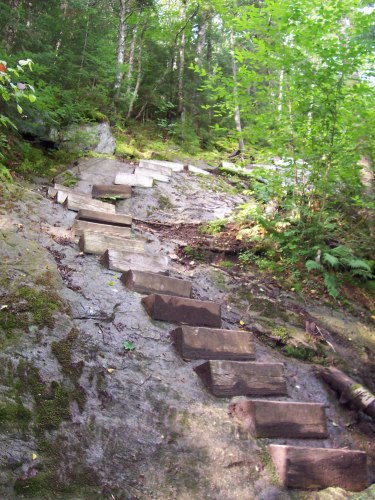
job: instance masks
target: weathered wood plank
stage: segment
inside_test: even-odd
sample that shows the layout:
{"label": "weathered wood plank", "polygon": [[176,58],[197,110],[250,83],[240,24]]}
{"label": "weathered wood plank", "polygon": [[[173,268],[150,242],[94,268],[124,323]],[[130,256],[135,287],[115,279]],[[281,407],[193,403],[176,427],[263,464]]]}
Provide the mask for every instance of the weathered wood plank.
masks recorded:
{"label": "weathered wood plank", "polygon": [[255,348],[253,338],[249,332],[199,327],[190,327],[184,325],[170,332],[171,337],[177,350],[183,359],[207,359],[212,360],[216,359],[227,360],[247,361],[255,359]]}
{"label": "weathered wood plank", "polygon": [[173,172],[172,168],[154,163],[153,161],[143,160],[141,160],[138,168],[144,168],[150,171],[152,171],[156,172],[165,176],[171,177]]}
{"label": "weathered wood plank", "polygon": [[210,172],[207,171],[200,168],[196,167],[192,165],[188,165],[188,171],[192,173],[203,175],[211,175]]}
{"label": "weathered wood plank", "polygon": [[135,175],[139,175],[153,178],[155,180],[162,182],[168,183],[170,179],[170,176],[167,176],[160,173],[154,170],[143,168],[145,167],[137,167],[135,170]]}
{"label": "weathered wood plank", "polygon": [[[102,202],[98,200],[95,200],[90,197],[86,195],[76,194],[69,193],[66,198],[62,203],[65,208],[69,210],[78,211],[83,208],[89,209],[90,210],[99,211],[107,213],[115,213],[115,206],[111,204]],[[60,190],[57,195],[59,200],[59,196]]]}
{"label": "weathered wood plank", "polygon": [[343,449],[336,449],[301,447],[281,445],[270,445],[269,450],[274,464],[278,472],[281,482],[287,487],[301,489],[315,489],[331,487],[339,487],[351,491],[361,491],[368,487],[367,456],[366,452]]}
{"label": "weathered wood plank", "polygon": [[126,226],[131,226],[132,222],[132,216],[123,214],[118,214],[98,212],[97,210],[80,209],[76,217],[76,220],[83,220],[89,222],[108,224],[121,227]]}
{"label": "weathered wood plank", "polygon": [[149,188],[153,186],[153,181],[152,177],[146,176],[142,176],[137,174],[123,173],[117,173],[115,180],[115,184],[122,184],[130,186],[135,186]]}
{"label": "weathered wood plank", "polygon": [[154,273],[135,270],[130,270],[122,275],[121,280],[126,287],[137,292],[150,294],[159,292],[166,295],[185,297],[191,297],[192,287],[192,283],[189,281],[169,277]]}
{"label": "weathered wood plank", "polygon": [[109,249],[120,251],[144,252],[144,241],[133,238],[127,238],[104,234],[96,232],[84,231],[79,240],[79,247],[82,252],[93,254],[102,254]]}
{"label": "weathered wood plank", "polygon": [[170,168],[172,171],[176,172],[180,172],[184,170],[184,164],[178,162],[174,162],[157,160],[140,160],[139,165],[139,166],[148,168],[150,163],[151,164],[158,165],[164,167]]}
{"label": "weathered wood plank", "polygon": [[146,254],[142,254],[134,252],[121,252],[110,249],[104,253],[100,260],[103,265],[109,269],[121,272],[125,272],[130,269],[135,270],[158,273],[167,273],[169,264],[169,260],[167,256],[157,256]]}
{"label": "weathered wood plank", "polygon": [[70,194],[80,194],[82,195],[92,197],[88,194],[74,188],[70,188],[59,184],[55,184],[54,187],[49,187],[47,193],[48,197],[53,198],[59,203],[63,203],[65,200],[67,195]]}
{"label": "weathered wood plank", "polygon": [[229,413],[234,416],[238,417],[242,422],[245,428],[251,432],[256,438],[279,438],[308,439],[312,438],[321,439],[328,437],[325,410],[324,405],[316,403],[286,402],[272,401],[246,400],[231,404],[229,407]]}
{"label": "weathered wood plank", "polygon": [[213,360],[204,363],[194,369],[203,382],[213,395],[220,397],[224,397],[254,395],[252,396],[287,395],[287,390],[283,364],[279,363],[239,362],[235,361],[223,361]]}
{"label": "weathered wood plank", "polygon": [[84,231],[97,232],[105,234],[117,236],[122,237],[130,237],[132,233],[131,231],[131,227],[125,226],[116,226],[108,224],[96,223],[76,219],[73,224],[72,228],[76,236],[81,236]]}
{"label": "weathered wood plank", "polygon": [[154,319],[179,324],[183,323],[195,326],[196,325],[219,327],[221,326],[221,311],[219,305],[208,301],[202,301],[186,298],[175,297],[167,295],[153,294],[142,299],[142,302],[148,314]]}
{"label": "weathered wood plank", "polygon": [[92,198],[104,198],[114,196],[119,199],[129,199],[132,195],[132,189],[130,186],[122,185],[102,185],[96,184],[98,185],[93,185],[92,190]]}

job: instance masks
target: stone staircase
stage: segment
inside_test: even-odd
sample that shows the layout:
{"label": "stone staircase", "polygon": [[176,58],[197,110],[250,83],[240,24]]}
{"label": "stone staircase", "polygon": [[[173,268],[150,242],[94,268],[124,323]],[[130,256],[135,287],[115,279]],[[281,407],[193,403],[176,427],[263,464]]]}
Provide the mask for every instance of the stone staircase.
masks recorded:
{"label": "stone staircase", "polygon": [[[132,186],[147,188],[152,187],[155,181],[168,182],[174,172],[187,171],[204,175],[211,174],[196,167],[171,162],[142,160],[133,172],[117,172],[112,184],[93,184],[91,194],[57,185],[48,190],[48,195],[69,210],[78,212],[72,227],[80,250],[85,253],[101,255],[100,262],[109,269],[122,272],[121,281],[129,290],[145,295],[141,301],[148,315],[155,320],[168,322],[179,326],[170,331],[170,337],[179,356],[186,360],[206,360],[201,364],[195,367],[194,371],[208,391],[216,397],[248,396],[257,398],[238,401],[229,405],[229,413],[240,421],[243,427],[256,438],[315,439],[324,439],[328,437],[327,425],[324,405],[317,403],[263,400],[259,398],[288,396],[283,363],[257,362],[255,346],[250,333],[243,331],[221,329],[221,307],[216,302],[192,299],[192,282],[167,276],[169,261],[167,256],[149,254],[145,246],[145,240],[132,233],[132,216],[116,213],[116,206],[97,199],[112,196],[121,199],[132,197]],[[306,490],[337,486],[352,491],[360,491],[368,487],[367,456],[365,452],[354,450],[295,446],[270,444],[269,451],[281,481],[286,487]]]}

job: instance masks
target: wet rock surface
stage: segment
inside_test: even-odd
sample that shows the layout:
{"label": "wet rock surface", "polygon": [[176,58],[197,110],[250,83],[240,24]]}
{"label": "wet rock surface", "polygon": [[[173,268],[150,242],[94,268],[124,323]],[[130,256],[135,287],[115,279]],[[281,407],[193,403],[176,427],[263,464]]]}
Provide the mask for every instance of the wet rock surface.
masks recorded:
{"label": "wet rock surface", "polygon": [[[0,385],[1,446],[0,451],[0,497],[9,499],[32,495],[38,498],[190,499],[195,498],[229,499],[348,498],[345,492],[326,496],[321,493],[292,494],[278,486],[266,450],[267,440],[254,440],[227,412],[228,400],[215,398],[206,391],[192,368],[201,362],[184,363],[171,345],[168,333],[176,326],[150,319],[141,304],[141,295],[127,289],[120,281],[120,274],[101,267],[98,257],[80,254],[70,230],[75,215],[40,195],[40,191],[27,188],[9,197],[5,196],[0,207],[1,266],[0,277],[1,310]],[[164,221],[214,219],[228,215],[242,198],[222,191],[223,186],[191,174],[174,174],[171,184],[158,184],[151,189],[134,188],[134,197],[119,203],[122,213],[132,213],[134,218]],[[289,358],[256,339],[257,360],[284,363],[290,400],[322,403],[327,405],[329,440],[309,440],[309,446],[358,447],[374,452],[374,439],[371,435],[372,423],[367,421],[370,430],[365,435],[350,431],[350,414],[340,408],[335,397],[314,374],[313,365]],[[177,260],[172,260],[170,276],[193,280],[193,298],[221,303],[223,328],[236,329],[243,319],[250,325],[259,324],[260,318],[268,315],[261,306],[253,316],[249,303],[240,296],[238,282],[231,276],[205,264],[187,267]],[[151,253],[168,255],[176,251],[176,244],[140,230]],[[107,176],[103,168],[93,162],[88,170],[81,167],[78,187],[89,190],[90,182],[100,183]],[[27,293],[15,299],[15,293],[25,287],[43,296],[38,309]],[[306,440],[274,439],[277,444],[306,444]],[[294,326],[297,318],[291,313],[281,324]],[[252,291],[260,286],[255,276],[249,279]],[[112,166],[109,177],[127,166]],[[275,301],[262,288],[268,302]],[[19,317],[19,325],[9,323]]]}

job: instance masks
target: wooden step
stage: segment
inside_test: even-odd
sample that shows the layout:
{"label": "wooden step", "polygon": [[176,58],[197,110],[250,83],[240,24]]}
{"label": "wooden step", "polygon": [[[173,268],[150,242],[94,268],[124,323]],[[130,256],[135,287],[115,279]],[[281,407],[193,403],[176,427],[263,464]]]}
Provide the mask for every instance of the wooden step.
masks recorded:
{"label": "wooden step", "polygon": [[[54,187],[49,187],[47,193],[48,197],[52,198],[56,198],[59,190],[60,191],[66,193],[78,194],[87,195],[87,193],[85,193],[79,190],[72,188],[67,187],[59,184],[55,184]],[[63,195],[61,193],[59,203],[61,203],[61,199]],[[65,201],[65,198],[62,200]]]}
{"label": "wooden step", "polygon": [[150,163],[151,164],[168,168],[175,172],[180,172],[184,170],[184,164],[183,164],[179,162],[175,162],[156,160],[140,160],[139,165],[140,167],[144,167],[149,168]]}
{"label": "wooden step", "polygon": [[73,224],[72,228],[74,231],[76,236],[81,236],[84,231],[95,232],[111,235],[123,237],[130,237],[132,233],[131,232],[131,227],[127,226],[116,226],[108,224],[95,223],[76,219]]}
{"label": "wooden step", "polygon": [[202,301],[186,298],[175,297],[167,295],[153,294],[142,299],[142,302],[147,312],[153,319],[163,321],[179,324],[183,323],[195,326],[197,325],[217,327],[221,327],[221,311],[219,305],[208,301]]}
{"label": "wooden step", "polygon": [[108,224],[121,227],[127,226],[131,226],[132,222],[132,216],[123,214],[117,214],[105,213],[99,212],[94,210],[80,209],[76,217],[76,220],[81,220],[89,222],[93,222],[97,223]]}
{"label": "wooden step", "polygon": [[213,360],[203,363],[194,369],[204,384],[210,391],[214,395],[220,397],[244,396],[248,395],[257,396],[287,395],[287,390],[283,363],[242,362]]}
{"label": "wooden step", "polygon": [[366,452],[343,449],[337,449],[302,447],[282,445],[270,445],[269,450],[274,464],[283,485],[287,487],[306,490],[333,487],[339,487],[351,491],[361,491],[368,487],[367,456]]}
{"label": "wooden step", "polygon": [[114,196],[119,199],[129,199],[132,195],[132,189],[130,186],[122,185],[94,185],[92,188],[92,198],[105,198]]}
{"label": "wooden step", "polygon": [[229,360],[246,361],[255,359],[255,348],[253,338],[248,332],[200,327],[190,327],[184,325],[170,332],[171,337],[174,343],[176,349],[183,359],[201,359],[216,360],[214,359]]}
{"label": "wooden step", "polygon": [[155,180],[162,182],[168,183],[170,179],[170,176],[164,175],[160,173],[155,170],[148,169],[143,167],[137,167],[135,170],[135,175],[139,175],[153,178]]}
{"label": "wooden step", "polygon": [[90,254],[102,254],[109,249],[113,249],[119,251],[129,251],[141,253],[144,252],[145,241],[133,238],[127,238],[104,234],[98,232],[84,231],[80,237],[78,245],[82,252]]}
{"label": "wooden step", "polygon": [[78,211],[83,208],[91,210],[103,212],[108,213],[115,213],[115,206],[109,203],[105,203],[101,201],[93,199],[90,196],[78,194],[66,193],[59,191],[58,190],[57,199],[59,202],[59,196],[61,192],[63,197],[65,195],[65,199],[62,203],[63,207],[69,210]]}
{"label": "wooden step", "polygon": [[288,402],[271,401],[248,400],[238,402],[230,405],[229,410],[230,414],[237,416],[243,423],[245,428],[251,432],[256,438],[281,438],[308,439],[312,438],[323,439],[328,437],[324,405],[316,403]]}
{"label": "wooden step", "polygon": [[130,186],[141,187],[149,188],[153,186],[153,179],[148,176],[142,176],[137,174],[125,173],[117,173],[115,180],[115,184],[122,184]]}
{"label": "wooden step", "polygon": [[143,160],[141,160],[138,168],[146,169],[150,171],[156,172],[165,176],[171,177],[173,172],[172,168],[157,164],[151,161]]}
{"label": "wooden step", "polygon": [[192,165],[188,165],[188,171],[192,173],[203,175],[207,176],[208,175],[212,175],[206,170],[204,170],[200,168],[196,167]]}
{"label": "wooden step", "polygon": [[161,292],[162,294],[183,297],[191,297],[192,287],[192,283],[189,281],[169,277],[154,273],[135,270],[131,269],[122,275],[121,280],[127,288],[140,293],[148,293],[146,294]]}
{"label": "wooden step", "polygon": [[168,272],[169,260],[167,256],[157,256],[132,252],[117,251],[109,248],[103,255],[100,260],[103,265],[109,269],[114,271],[125,272],[130,269],[135,270],[140,270],[163,273],[164,274]]}

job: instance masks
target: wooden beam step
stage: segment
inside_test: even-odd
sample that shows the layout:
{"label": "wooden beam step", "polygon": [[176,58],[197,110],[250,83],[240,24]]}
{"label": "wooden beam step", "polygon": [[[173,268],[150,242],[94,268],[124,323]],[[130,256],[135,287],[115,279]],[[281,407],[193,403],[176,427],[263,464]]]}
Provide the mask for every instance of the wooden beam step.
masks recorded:
{"label": "wooden beam step", "polygon": [[170,176],[164,175],[154,170],[142,167],[137,167],[135,170],[135,175],[139,175],[153,178],[155,180],[163,182],[168,183],[170,179]]}
{"label": "wooden beam step", "polygon": [[80,209],[76,217],[76,220],[81,220],[85,221],[106,224],[110,224],[116,226],[122,227],[127,226],[131,226],[132,222],[132,216],[123,214],[118,214],[98,212],[97,210]]}
{"label": "wooden beam step", "polygon": [[156,172],[165,176],[171,177],[173,172],[172,168],[166,166],[160,165],[152,161],[142,160],[141,160],[138,168],[145,169],[149,170],[150,171]]}
{"label": "wooden beam step", "polygon": [[233,360],[242,361],[255,360],[255,348],[253,338],[248,332],[231,330],[204,328],[206,327],[192,327],[184,325],[170,332],[170,335],[177,351],[183,359]]}
{"label": "wooden beam step", "polygon": [[244,427],[252,433],[256,438],[266,438],[323,439],[328,437],[325,410],[325,406],[317,403],[289,402],[252,400],[247,400],[231,404],[229,408],[230,414],[237,416],[243,423]]}
{"label": "wooden beam step", "polygon": [[131,269],[122,275],[121,280],[127,288],[140,293],[147,293],[147,294],[160,292],[166,295],[185,297],[191,297],[192,287],[192,283],[189,281],[169,277],[154,273],[135,270]]}
{"label": "wooden beam step", "polygon": [[140,160],[139,165],[140,167],[144,167],[149,168],[150,164],[169,168],[173,171],[176,172],[180,172],[184,170],[184,164],[179,162],[175,162],[156,160]]}
{"label": "wooden beam step", "polygon": [[280,445],[270,445],[269,450],[274,464],[283,485],[287,487],[306,490],[333,487],[339,487],[351,491],[361,491],[368,487],[367,458],[367,454],[361,451],[342,449],[316,448]]}
{"label": "wooden beam step", "polygon": [[104,234],[98,232],[84,231],[80,237],[78,245],[82,252],[90,254],[102,254],[109,249],[112,249],[120,251],[144,252],[145,241],[133,238],[127,238]]}
{"label": "wooden beam step", "polygon": [[115,184],[122,184],[130,186],[135,186],[149,188],[153,186],[153,181],[152,177],[135,174],[127,173],[117,173],[115,180]]}
{"label": "wooden beam step", "polygon": [[104,234],[117,236],[124,237],[130,237],[132,233],[131,232],[131,227],[127,226],[116,226],[108,224],[97,223],[80,220],[76,219],[73,224],[72,228],[74,231],[76,236],[81,236],[84,231],[94,232],[98,232]]}
{"label": "wooden beam step", "polygon": [[112,204],[93,199],[89,196],[80,194],[66,193],[62,191],[58,191],[57,198],[58,203],[60,194],[61,195],[61,199],[66,198],[62,202],[63,207],[69,210],[78,211],[84,207],[91,210],[103,212],[108,213],[115,213],[115,206]]}
{"label": "wooden beam step", "polygon": [[193,369],[213,395],[220,397],[244,396],[248,395],[257,396],[287,395],[287,390],[283,363],[277,363],[245,362],[212,360],[204,363]]}
{"label": "wooden beam step", "polygon": [[102,256],[100,260],[103,265],[109,269],[120,272],[125,272],[130,269],[135,270],[140,270],[163,273],[167,273],[169,264],[169,260],[167,256],[157,256],[126,251],[117,251],[109,248]]}
{"label": "wooden beam step", "polygon": [[132,189],[130,186],[122,185],[93,185],[92,190],[92,198],[103,198],[115,196],[119,199],[129,199],[132,195]]}
{"label": "wooden beam step", "polygon": [[183,323],[195,326],[204,326],[221,327],[221,311],[219,305],[208,301],[201,301],[187,298],[175,297],[167,295],[153,294],[143,298],[141,302],[144,306],[147,312],[153,319],[163,321],[179,324]]}

